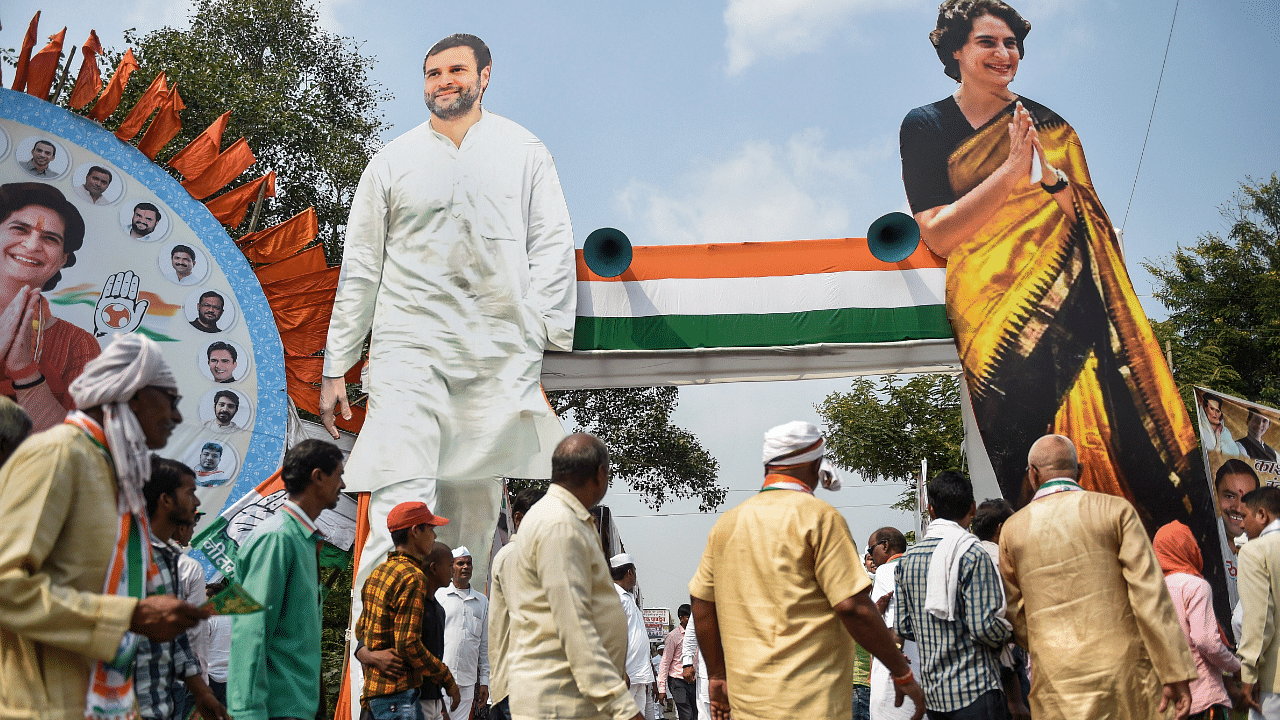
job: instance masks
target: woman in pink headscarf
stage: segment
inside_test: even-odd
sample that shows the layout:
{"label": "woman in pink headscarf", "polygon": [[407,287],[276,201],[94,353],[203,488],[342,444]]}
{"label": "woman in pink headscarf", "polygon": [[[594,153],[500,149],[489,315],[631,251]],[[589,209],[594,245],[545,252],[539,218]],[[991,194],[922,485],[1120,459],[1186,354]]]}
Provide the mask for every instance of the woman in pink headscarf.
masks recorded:
{"label": "woman in pink headscarf", "polygon": [[1159,528],[1155,536],[1153,546],[1176,610],[1183,633],[1188,642],[1197,670],[1198,678],[1190,683],[1192,699],[1190,720],[1226,720],[1232,704],[1222,678],[1223,673],[1240,672],[1240,661],[1225,644],[1224,637],[1213,614],[1210,585],[1202,576],[1203,560],[1190,528],[1178,520]]}

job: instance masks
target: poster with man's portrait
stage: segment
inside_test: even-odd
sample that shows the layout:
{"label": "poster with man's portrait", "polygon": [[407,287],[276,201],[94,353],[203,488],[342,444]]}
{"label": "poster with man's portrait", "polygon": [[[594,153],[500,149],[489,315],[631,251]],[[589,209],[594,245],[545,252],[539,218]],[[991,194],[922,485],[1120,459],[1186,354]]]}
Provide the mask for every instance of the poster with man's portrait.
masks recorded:
{"label": "poster with man's portrait", "polygon": [[1280,485],[1275,445],[1280,444],[1280,429],[1275,428],[1280,420],[1280,411],[1196,386],[1195,393],[1202,452],[1207,474],[1213,486],[1214,500],[1230,598],[1233,606],[1238,597],[1236,587],[1237,557],[1240,547],[1247,539],[1244,533],[1244,519],[1248,509],[1242,500],[1245,495],[1265,484]]}

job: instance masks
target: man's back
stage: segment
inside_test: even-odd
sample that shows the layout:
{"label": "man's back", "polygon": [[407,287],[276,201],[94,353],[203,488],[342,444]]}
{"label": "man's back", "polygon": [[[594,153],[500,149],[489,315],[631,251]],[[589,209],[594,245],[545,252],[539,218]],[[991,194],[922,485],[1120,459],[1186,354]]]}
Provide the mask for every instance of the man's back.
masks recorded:
{"label": "man's back", "polygon": [[1134,507],[1119,497],[1084,491],[1067,491],[1034,500],[1006,521],[1000,536],[1001,567],[1008,598],[1008,615],[1019,643],[1030,649],[1033,669],[1031,711],[1035,718],[1154,718],[1164,683],[1195,679],[1196,673],[1155,556]]}
{"label": "man's back", "polygon": [[858,570],[858,555],[843,517],[830,505],[806,493],[790,490],[763,491],[723,515],[710,533],[699,569],[689,586],[691,596],[714,603],[726,660],[728,693],[735,719],[794,717],[850,717],[854,643],[832,608],[871,585],[865,573]]}
{"label": "man's back", "polygon": [[999,653],[1009,636],[1008,625],[996,615],[1003,607],[1001,580],[987,553],[976,540],[961,554],[954,603],[956,620],[948,621],[933,616],[925,609],[929,573],[932,563],[942,561],[934,558],[934,551],[942,540],[936,537],[927,537],[910,548],[899,560],[896,572],[897,626],[902,637],[916,640],[920,658],[920,678],[930,710],[953,712],[970,705],[983,693],[1000,689]]}
{"label": "man's back", "polygon": [[1238,653],[1242,659],[1242,679],[1246,682],[1254,682],[1262,692],[1276,693],[1280,676],[1280,641],[1277,637],[1274,618],[1280,593],[1280,533],[1268,533],[1246,543],[1240,550],[1238,585],[1244,618]]}
{"label": "man's back", "polygon": [[553,483],[544,498],[531,508],[513,542],[513,554],[504,565],[502,578],[511,619],[509,689],[512,718],[587,718],[611,716],[618,720],[634,717],[637,711],[623,680],[627,638],[625,618],[607,568],[607,562],[588,512],[568,491]]}

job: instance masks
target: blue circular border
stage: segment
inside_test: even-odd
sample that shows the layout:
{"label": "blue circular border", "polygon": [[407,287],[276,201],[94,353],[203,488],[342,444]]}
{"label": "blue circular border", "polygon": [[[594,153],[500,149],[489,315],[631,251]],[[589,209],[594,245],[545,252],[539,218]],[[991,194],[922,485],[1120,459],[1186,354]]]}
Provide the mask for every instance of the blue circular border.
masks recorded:
{"label": "blue circular border", "polygon": [[158,196],[191,228],[226,275],[239,305],[252,341],[257,375],[257,416],[243,466],[221,512],[279,469],[284,450],[288,408],[283,361],[283,347],[271,310],[255,274],[244,255],[204,205],[195,199],[171,176],[133,146],[122,141],[93,121],[21,92],[0,88],[0,117],[41,129],[107,159]]}

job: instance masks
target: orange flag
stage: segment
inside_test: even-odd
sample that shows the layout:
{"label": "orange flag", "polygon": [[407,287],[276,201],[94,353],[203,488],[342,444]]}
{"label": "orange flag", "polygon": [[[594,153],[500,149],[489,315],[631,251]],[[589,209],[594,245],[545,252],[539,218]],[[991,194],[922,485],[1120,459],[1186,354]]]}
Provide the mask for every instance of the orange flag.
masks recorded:
{"label": "orange flag", "polygon": [[238,177],[255,162],[255,158],[245,139],[242,137],[224,151],[220,153],[210,165],[196,177],[186,180],[182,184],[195,199],[202,200],[210,196]]}
{"label": "orange flag", "polygon": [[118,64],[104,92],[93,106],[89,114],[90,118],[99,122],[103,121],[113,113],[121,101],[124,88],[131,74],[138,69],[139,65],[131,49],[128,49]]}
{"label": "orange flag", "polygon": [[175,85],[160,106],[160,110],[143,135],[138,145],[138,149],[150,159],[154,160],[157,153],[175,137],[181,130],[181,123],[178,113],[182,106],[182,102]]}
{"label": "orange flag", "polygon": [[15,75],[12,90],[24,91],[27,87],[30,58],[38,37],[38,22],[41,14],[38,10],[33,17],[26,32],[15,70]]}
{"label": "orange flag", "polygon": [[[289,279],[303,274],[323,271],[327,269],[327,263],[323,247],[316,245],[288,259],[257,268],[255,272],[261,284],[267,284]],[[319,347],[309,352],[293,353],[304,355],[314,353]]]}
{"label": "orange flag", "polygon": [[167,161],[169,166],[179,171],[185,179],[195,178],[206,170],[218,156],[223,133],[229,121],[230,111],[227,111],[216,119],[208,128]]}
{"label": "orange flag", "polygon": [[88,38],[82,48],[82,63],[69,99],[69,103],[72,108],[79,109],[83,107],[96,97],[103,87],[96,57],[101,54],[102,48],[95,31],[91,30]]}
{"label": "orange flag", "polygon": [[165,73],[162,71],[156,76],[151,84],[127,115],[114,134],[122,141],[129,142],[136,136],[150,116],[168,96],[168,92]]}
{"label": "orange flag", "polygon": [[250,182],[205,203],[207,207],[219,222],[230,227],[237,227],[243,220],[249,204],[258,199],[260,189],[265,186],[266,190],[263,197],[275,197],[275,171],[270,171],[267,175]]}
{"label": "orange flag", "polygon": [[252,261],[258,263],[271,263],[294,255],[315,238],[318,232],[318,223],[316,213],[312,206],[300,213],[278,225],[248,234],[238,241],[245,255]]}
{"label": "orange flag", "polygon": [[325,267],[321,271],[298,274],[274,281],[265,281],[260,278],[260,282],[265,294],[286,294],[292,291],[304,292],[321,289],[327,289],[332,292],[336,290],[340,276],[341,266]]}
{"label": "orange flag", "polygon": [[28,94],[43,100],[48,98],[51,87],[58,70],[66,32],[65,26],[61,31],[50,37],[50,42],[31,59],[28,68],[28,80],[26,90]]}

